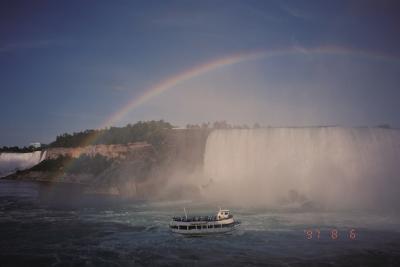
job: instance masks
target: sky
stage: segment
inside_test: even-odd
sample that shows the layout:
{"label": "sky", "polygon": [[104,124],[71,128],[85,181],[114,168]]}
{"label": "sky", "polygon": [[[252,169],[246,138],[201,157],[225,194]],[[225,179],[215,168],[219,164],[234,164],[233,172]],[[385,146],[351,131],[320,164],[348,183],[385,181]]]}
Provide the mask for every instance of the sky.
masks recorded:
{"label": "sky", "polygon": [[400,1],[284,1],[221,1],[14,1],[0,1],[0,146],[27,145],[31,142],[51,143],[58,134],[89,129],[123,125],[141,120],[163,119],[179,127],[188,124],[226,120],[233,124],[260,124],[266,126],[313,126],[317,125],[366,126],[389,124],[393,127],[400,127]]}

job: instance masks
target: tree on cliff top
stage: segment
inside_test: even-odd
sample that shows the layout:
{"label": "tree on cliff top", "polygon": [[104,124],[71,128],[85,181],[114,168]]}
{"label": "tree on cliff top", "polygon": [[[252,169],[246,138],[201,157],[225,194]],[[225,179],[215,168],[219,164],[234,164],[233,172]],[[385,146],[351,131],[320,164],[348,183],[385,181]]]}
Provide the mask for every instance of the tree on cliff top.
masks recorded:
{"label": "tree on cliff top", "polygon": [[[134,124],[129,124],[123,127],[114,127],[98,130],[87,130],[71,134],[65,133],[58,136],[54,142],[49,145],[52,147],[76,147],[97,144],[125,144],[133,142],[147,142],[157,148],[158,148],[163,144],[165,137],[165,132],[173,128],[171,124],[162,120],[156,121],[152,121],[140,121]],[[89,144],[88,140],[92,140]]]}

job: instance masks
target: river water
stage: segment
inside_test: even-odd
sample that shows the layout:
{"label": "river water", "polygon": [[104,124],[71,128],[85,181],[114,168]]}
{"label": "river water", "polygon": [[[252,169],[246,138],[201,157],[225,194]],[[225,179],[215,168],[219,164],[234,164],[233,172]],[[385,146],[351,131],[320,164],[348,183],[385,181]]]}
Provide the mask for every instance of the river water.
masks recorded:
{"label": "river water", "polygon": [[[189,266],[209,266],[217,264],[230,266],[400,266],[400,217],[394,213],[382,213],[369,211],[314,212],[297,210],[280,210],[250,209],[230,207],[236,218],[242,222],[239,228],[231,234],[196,238],[183,237],[169,232],[168,223],[172,215],[182,214],[182,207],[188,208],[190,212],[202,213],[215,211],[218,207],[209,204],[186,201],[139,202],[108,200],[97,201],[79,198],[75,189],[71,194],[61,195],[61,191],[48,185],[0,180],[0,266]],[[48,194],[53,191],[59,197],[56,202]],[[73,205],[60,205],[60,198]]]}

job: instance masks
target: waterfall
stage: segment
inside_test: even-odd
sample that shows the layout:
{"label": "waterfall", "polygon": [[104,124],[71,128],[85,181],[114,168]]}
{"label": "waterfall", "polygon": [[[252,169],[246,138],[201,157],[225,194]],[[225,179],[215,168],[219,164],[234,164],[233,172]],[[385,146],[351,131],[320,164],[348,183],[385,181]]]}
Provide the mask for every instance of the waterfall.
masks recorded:
{"label": "waterfall", "polygon": [[29,153],[0,153],[0,178],[15,172],[18,170],[22,170],[27,169],[32,167],[40,162],[45,159],[46,155],[46,151],[42,152],[43,151],[37,151]]}
{"label": "waterfall", "polygon": [[280,203],[307,202],[329,207],[348,208],[360,207],[373,208],[395,205],[400,198],[400,130],[377,128],[314,127],[310,128],[281,128],[214,130],[207,139],[204,161],[204,176],[212,182],[207,192],[210,197],[246,203],[272,205]]}

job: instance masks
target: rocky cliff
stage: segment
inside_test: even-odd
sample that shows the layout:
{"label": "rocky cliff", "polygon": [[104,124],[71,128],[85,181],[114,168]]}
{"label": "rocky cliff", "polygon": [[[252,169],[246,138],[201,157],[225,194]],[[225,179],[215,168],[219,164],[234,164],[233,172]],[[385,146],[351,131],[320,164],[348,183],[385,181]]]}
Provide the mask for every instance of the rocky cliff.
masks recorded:
{"label": "rocky cliff", "polygon": [[60,147],[50,148],[46,149],[46,160],[52,159],[56,159],[62,156],[65,157],[78,158],[83,155],[87,156],[92,157],[99,155],[103,156],[109,159],[125,159],[133,154],[142,153],[146,153],[150,150],[153,150],[153,147],[145,142],[140,142],[136,143],[131,143],[124,145],[120,144],[110,145],[101,145],[103,144],[96,145],[92,145],[84,147],[68,148]]}
{"label": "rocky cliff", "polygon": [[[87,186],[87,192],[113,194],[145,198],[149,195],[155,195],[160,193],[160,189],[169,185],[171,180],[179,174],[182,177],[187,177],[192,173],[202,168],[205,145],[209,130],[188,130],[180,129],[169,131],[165,137],[162,149],[157,150],[151,145],[145,142],[141,142],[125,144],[103,145],[94,145],[83,147],[67,148],[63,147],[47,148],[44,161],[30,169],[23,171],[19,171],[5,178],[9,179],[28,180],[51,182],[76,183]],[[179,184],[177,191],[193,192],[194,189],[179,190],[186,184]]]}

